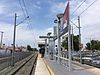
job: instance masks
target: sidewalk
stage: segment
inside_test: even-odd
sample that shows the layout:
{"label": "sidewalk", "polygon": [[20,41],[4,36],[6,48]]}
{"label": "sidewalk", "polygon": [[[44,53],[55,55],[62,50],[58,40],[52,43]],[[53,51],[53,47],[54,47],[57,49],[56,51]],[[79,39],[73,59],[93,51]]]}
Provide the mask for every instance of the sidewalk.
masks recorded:
{"label": "sidewalk", "polygon": [[39,54],[38,53],[37,65],[36,63],[35,75],[50,75],[50,73],[48,69],[44,60],[44,58],[41,58]]}

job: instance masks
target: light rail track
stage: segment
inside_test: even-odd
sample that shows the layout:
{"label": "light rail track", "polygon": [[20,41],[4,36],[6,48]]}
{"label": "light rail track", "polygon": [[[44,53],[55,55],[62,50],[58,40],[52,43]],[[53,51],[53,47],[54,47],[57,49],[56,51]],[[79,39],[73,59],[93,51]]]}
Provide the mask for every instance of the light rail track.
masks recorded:
{"label": "light rail track", "polygon": [[10,74],[13,75],[34,75],[35,68],[37,59],[37,54],[36,54],[32,56],[27,60],[25,61],[27,62],[25,62],[18,67],[15,71]]}

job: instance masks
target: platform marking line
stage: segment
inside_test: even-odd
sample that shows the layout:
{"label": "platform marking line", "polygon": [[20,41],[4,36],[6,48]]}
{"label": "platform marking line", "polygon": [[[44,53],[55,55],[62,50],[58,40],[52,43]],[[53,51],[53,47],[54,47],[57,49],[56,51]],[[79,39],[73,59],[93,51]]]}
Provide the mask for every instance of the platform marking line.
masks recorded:
{"label": "platform marking line", "polygon": [[49,63],[44,59],[43,60],[50,74],[51,75],[55,75],[52,69],[51,68]]}

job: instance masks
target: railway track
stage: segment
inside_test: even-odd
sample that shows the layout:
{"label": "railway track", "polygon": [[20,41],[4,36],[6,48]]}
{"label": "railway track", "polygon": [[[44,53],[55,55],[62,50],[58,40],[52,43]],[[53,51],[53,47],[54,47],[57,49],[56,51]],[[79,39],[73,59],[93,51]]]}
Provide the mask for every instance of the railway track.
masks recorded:
{"label": "railway track", "polygon": [[[14,72],[10,73],[10,75],[34,75],[35,67],[36,66],[37,54],[36,54],[31,57],[25,62],[21,65],[19,65],[21,66],[17,68]],[[9,74],[8,73],[8,75],[9,75]]]}
{"label": "railway track", "polygon": [[[0,71],[1,71],[6,68],[10,66],[11,66],[12,62],[11,59],[12,61],[12,56],[10,56],[8,57],[0,58]],[[14,63],[16,63],[22,60],[32,54],[33,53],[24,52],[22,53],[18,53],[14,54]]]}

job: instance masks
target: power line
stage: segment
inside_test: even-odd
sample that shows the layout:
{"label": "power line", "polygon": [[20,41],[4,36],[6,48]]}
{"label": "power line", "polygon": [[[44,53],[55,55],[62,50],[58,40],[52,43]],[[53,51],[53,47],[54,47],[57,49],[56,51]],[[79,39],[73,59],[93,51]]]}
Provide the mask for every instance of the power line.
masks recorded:
{"label": "power line", "polygon": [[[78,16],[82,15],[86,10],[94,4],[97,0],[94,0],[86,9],[81,12]],[[74,20],[78,17],[77,16],[73,18],[75,19]]]}
{"label": "power line", "polygon": [[26,8],[26,5],[24,0],[22,0],[24,8],[25,8],[26,15],[28,16],[28,12]]}
{"label": "power line", "polygon": [[19,4],[23,13],[25,18],[26,18],[26,13],[25,13],[22,5],[20,0],[18,0],[19,2]]}
{"label": "power line", "polygon": [[93,5],[97,0],[94,0],[88,7],[79,14],[79,16],[84,13],[87,9]]}
{"label": "power line", "polygon": [[[23,7],[22,6],[20,0],[19,0],[20,6],[21,6],[22,10],[23,11],[25,17],[29,16],[28,12],[26,7],[25,0],[22,0],[22,3],[23,3]],[[32,26],[31,26],[31,22],[30,21],[31,20],[30,17],[28,19],[27,23],[28,25],[27,28],[29,28],[31,30]],[[37,43],[37,41],[35,37],[34,32],[32,34],[33,34],[34,40],[35,41],[34,44]],[[24,7],[24,8],[23,7]]]}
{"label": "power line", "polygon": [[85,0],[73,11],[71,15],[73,15],[83,4],[86,0]]}
{"label": "power line", "polygon": [[[21,1],[19,0],[20,5],[24,14],[25,19],[28,15],[29,17],[27,9],[26,8],[25,2],[26,1],[22,0],[23,4],[23,6],[21,5]],[[28,22],[26,23],[30,26],[31,25],[30,22]],[[30,20],[30,17],[27,19]],[[24,10],[23,8],[24,5]]]}
{"label": "power line", "polygon": [[[29,27],[30,30],[32,28],[30,20],[30,16],[29,19],[27,23]],[[22,0],[23,2],[24,7],[27,15],[28,15],[28,12],[26,8],[25,2],[26,1]],[[36,43],[37,41],[35,37],[34,33],[33,31],[33,36]]]}

